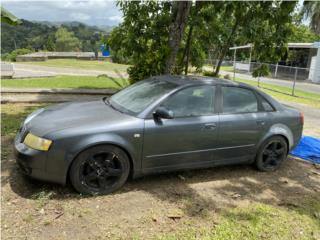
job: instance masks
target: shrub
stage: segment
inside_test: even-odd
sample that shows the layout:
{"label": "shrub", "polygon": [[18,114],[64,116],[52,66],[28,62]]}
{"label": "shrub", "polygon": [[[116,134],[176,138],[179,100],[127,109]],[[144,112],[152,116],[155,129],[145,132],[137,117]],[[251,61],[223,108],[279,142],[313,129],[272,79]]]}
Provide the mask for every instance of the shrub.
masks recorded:
{"label": "shrub", "polygon": [[224,79],[226,79],[231,80],[231,76],[228,74],[227,73],[224,77]]}
{"label": "shrub", "polygon": [[214,72],[210,71],[203,71],[203,75],[205,76],[214,77],[220,78],[220,77],[219,73],[217,76]]}
{"label": "shrub", "polygon": [[27,54],[33,52],[32,50],[24,48],[20,48],[22,49],[17,49],[13,51],[9,54],[6,55],[4,59],[7,61],[14,61],[14,62],[16,61],[16,57],[19,55],[22,55]]}

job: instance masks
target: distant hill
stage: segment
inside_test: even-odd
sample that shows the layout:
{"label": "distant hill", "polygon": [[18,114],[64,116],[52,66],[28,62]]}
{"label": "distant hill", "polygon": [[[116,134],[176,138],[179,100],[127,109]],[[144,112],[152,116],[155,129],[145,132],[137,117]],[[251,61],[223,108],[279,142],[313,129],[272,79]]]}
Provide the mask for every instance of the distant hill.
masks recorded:
{"label": "distant hill", "polygon": [[97,26],[99,29],[107,33],[110,33],[113,29],[115,26],[104,25],[101,25]]}
{"label": "distant hill", "polygon": [[74,21],[70,22],[60,22],[38,21],[28,21],[22,19],[22,24],[16,26],[12,26],[5,23],[1,23],[1,53],[9,53],[15,49],[22,48],[30,48],[36,50],[43,50],[50,49],[49,45],[55,41],[55,33],[60,26],[67,28],[69,32],[70,31],[74,32],[75,36],[81,41],[82,47],[81,51],[92,51],[90,44],[90,39],[96,32],[107,33],[111,31],[113,27],[109,26],[89,26],[83,23]]}

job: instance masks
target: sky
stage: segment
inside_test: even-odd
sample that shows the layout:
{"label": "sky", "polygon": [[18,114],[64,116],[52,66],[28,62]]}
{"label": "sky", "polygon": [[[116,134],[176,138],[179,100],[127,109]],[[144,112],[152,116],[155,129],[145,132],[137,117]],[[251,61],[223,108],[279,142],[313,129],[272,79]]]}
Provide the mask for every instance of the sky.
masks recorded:
{"label": "sky", "polygon": [[117,7],[115,1],[107,0],[40,0],[36,1],[32,0],[2,0],[1,5],[20,19],[40,21],[50,21],[54,22],[69,21],[78,21],[89,25],[104,26],[102,25],[117,26],[122,20],[122,13]]}

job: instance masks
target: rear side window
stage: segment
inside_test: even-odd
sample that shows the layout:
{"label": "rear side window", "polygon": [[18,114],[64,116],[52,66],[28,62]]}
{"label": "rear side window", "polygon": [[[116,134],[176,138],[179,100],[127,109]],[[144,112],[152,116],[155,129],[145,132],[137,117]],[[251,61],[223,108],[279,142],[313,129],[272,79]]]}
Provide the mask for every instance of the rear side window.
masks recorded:
{"label": "rear side window", "polygon": [[242,88],[234,87],[222,87],[223,107],[223,113],[243,113],[258,112],[258,102],[255,94],[250,90]]}
{"label": "rear side window", "polygon": [[269,102],[262,97],[260,97],[261,105],[262,103],[263,110],[269,112],[274,111],[274,109]]}

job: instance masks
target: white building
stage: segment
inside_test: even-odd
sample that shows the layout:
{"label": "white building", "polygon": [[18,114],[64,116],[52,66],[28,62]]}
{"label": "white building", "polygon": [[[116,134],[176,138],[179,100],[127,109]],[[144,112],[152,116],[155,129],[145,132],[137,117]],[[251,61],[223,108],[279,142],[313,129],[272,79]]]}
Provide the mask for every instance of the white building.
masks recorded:
{"label": "white building", "polygon": [[[289,51],[302,51],[304,54],[302,63],[301,59],[297,59],[297,62],[300,61],[295,67],[285,65],[281,62],[272,64],[269,65],[273,70],[272,76],[278,78],[276,77],[281,77],[281,72],[284,76],[289,73],[293,73],[289,76],[293,76],[295,71],[298,72],[298,78],[311,81],[316,83],[320,83],[320,42],[313,43],[288,43],[288,47]],[[251,71],[254,67],[254,63],[251,58],[251,50],[255,47],[251,44],[246,44],[248,45],[230,47],[232,48],[229,49],[234,51],[234,65],[236,70],[245,71]],[[237,51],[239,51],[242,49],[250,49],[250,56],[248,62],[237,62],[236,59],[237,55]]]}

